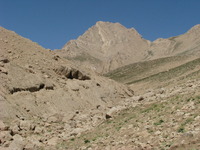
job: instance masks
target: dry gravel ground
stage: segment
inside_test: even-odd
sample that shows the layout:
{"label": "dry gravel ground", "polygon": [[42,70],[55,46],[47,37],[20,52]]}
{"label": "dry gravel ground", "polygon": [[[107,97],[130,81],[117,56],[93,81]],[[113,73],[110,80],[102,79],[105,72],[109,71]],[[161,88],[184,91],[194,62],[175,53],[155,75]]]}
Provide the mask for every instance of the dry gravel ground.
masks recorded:
{"label": "dry gravel ground", "polygon": [[175,86],[173,88],[165,89],[161,89],[149,91],[143,95],[135,96],[121,104],[122,108],[125,104],[124,110],[118,111],[109,119],[108,119],[100,125],[92,130],[84,133],[76,138],[72,138],[65,142],[60,143],[57,147],[61,147],[65,149],[78,149],[99,150],[103,149],[110,150],[125,150],[129,149],[140,150],[140,149],[147,150],[168,150],[166,149],[195,150],[200,149],[200,101],[200,80],[191,80],[181,85]]}

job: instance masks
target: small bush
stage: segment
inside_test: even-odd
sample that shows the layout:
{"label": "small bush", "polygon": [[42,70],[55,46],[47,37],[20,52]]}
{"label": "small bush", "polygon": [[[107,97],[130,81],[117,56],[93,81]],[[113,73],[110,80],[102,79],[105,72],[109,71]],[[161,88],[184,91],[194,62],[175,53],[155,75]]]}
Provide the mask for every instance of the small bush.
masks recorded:
{"label": "small bush", "polygon": [[164,121],[162,119],[160,120],[159,121],[154,123],[154,125],[161,125]]}
{"label": "small bush", "polygon": [[85,138],[84,143],[90,143],[90,140],[86,139]]}
{"label": "small bush", "polygon": [[177,132],[182,133],[186,132],[185,131],[184,127],[180,127],[177,131]]}

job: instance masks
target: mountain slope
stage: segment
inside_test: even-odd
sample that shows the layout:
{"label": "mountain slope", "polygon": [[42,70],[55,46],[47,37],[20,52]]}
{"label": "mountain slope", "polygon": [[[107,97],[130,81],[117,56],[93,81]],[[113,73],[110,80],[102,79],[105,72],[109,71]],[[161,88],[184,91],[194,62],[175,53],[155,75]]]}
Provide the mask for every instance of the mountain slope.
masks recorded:
{"label": "mountain slope", "polygon": [[195,25],[197,26],[192,27],[189,31],[184,34],[166,39],[158,39],[151,43],[150,47],[149,48],[150,53],[152,53],[152,55],[151,59],[152,59],[169,56],[184,55],[192,54],[193,55],[199,55],[200,45],[200,25]]}
{"label": "mountain slope", "polygon": [[[76,133],[78,126],[81,130],[78,133],[91,128],[100,122],[105,118],[105,111],[109,109],[111,106],[125,98],[133,95],[133,91],[127,87],[105,78],[97,75],[85,69],[83,70],[65,59],[61,58],[52,51],[44,49],[36,43],[22,37],[13,32],[0,27],[0,148],[10,146],[10,149],[16,148],[21,149],[16,144],[17,140],[21,139],[20,144],[23,150],[27,146],[31,146],[31,149],[39,149],[39,147],[50,146],[51,148],[51,138],[58,138],[58,140],[64,140]],[[86,125],[82,124],[78,125],[78,122],[89,119],[93,121]],[[58,131],[62,128],[62,132]]]}
{"label": "mountain slope", "polygon": [[150,76],[152,76],[161,72],[168,72],[170,69],[178,67],[196,59],[197,57],[189,55],[184,55],[182,56],[174,56],[162,58],[151,60],[130,64],[126,66],[121,67],[106,74],[105,75],[105,76],[115,80],[122,83],[128,84],[136,82],[145,78],[147,78]]}

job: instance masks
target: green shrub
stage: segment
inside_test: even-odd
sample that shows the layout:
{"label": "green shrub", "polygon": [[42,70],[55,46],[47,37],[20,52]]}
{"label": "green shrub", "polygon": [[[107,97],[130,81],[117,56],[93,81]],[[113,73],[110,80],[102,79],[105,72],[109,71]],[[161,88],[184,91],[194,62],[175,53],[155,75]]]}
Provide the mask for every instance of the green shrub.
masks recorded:
{"label": "green shrub", "polygon": [[159,121],[154,123],[154,125],[161,125],[164,121],[162,119],[160,120]]}

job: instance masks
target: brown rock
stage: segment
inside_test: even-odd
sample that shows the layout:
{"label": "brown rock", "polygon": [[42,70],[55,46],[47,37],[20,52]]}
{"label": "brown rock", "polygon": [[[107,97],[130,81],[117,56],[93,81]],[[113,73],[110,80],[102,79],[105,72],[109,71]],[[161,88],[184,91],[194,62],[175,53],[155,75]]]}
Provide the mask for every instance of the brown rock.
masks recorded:
{"label": "brown rock", "polygon": [[6,58],[0,58],[0,62],[7,63],[9,63],[9,60]]}

